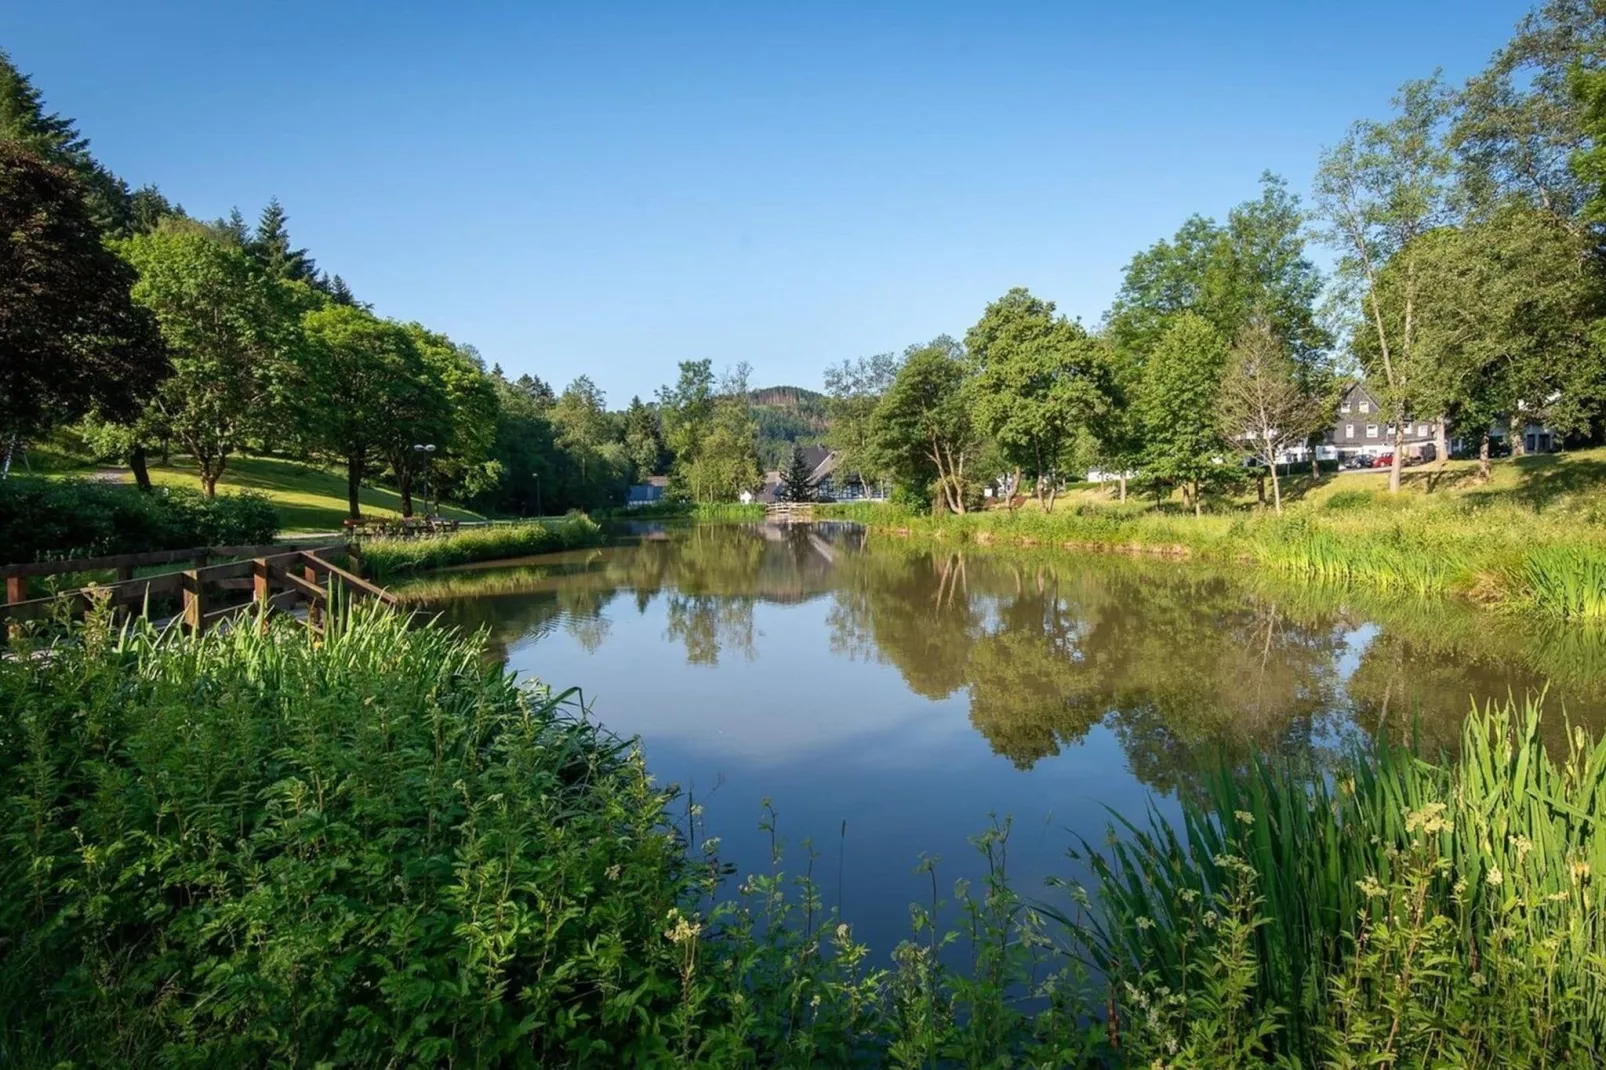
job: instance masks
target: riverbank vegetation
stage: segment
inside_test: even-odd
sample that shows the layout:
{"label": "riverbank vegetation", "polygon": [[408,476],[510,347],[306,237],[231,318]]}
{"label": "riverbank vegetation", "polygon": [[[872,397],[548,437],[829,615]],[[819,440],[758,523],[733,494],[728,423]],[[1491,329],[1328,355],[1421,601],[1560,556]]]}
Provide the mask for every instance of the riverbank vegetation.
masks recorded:
{"label": "riverbank vegetation", "polygon": [[1592,961],[1602,941],[1606,749],[1578,730],[1554,754],[1542,744],[1538,708],[1492,709],[1469,720],[1453,763],[1424,762],[1399,749],[1354,752],[1330,779],[1270,761],[1217,771],[1205,800],[1186,803],[1182,827],[1123,825],[1108,844],[1081,847],[1092,883],[1037,892],[1011,885],[1007,820],[976,837],[991,874],[980,888],[947,888],[930,862],[931,901],[914,906],[912,935],[885,959],[862,945],[808,877],[808,856],[787,858],[773,811],[774,869],[726,884],[715,839],[690,802],[651,782],[641,755],[586,723],[574,696],[521,686],[484,660],[478,643],[377,608],[338,618],[321,640],[288,619],[192,637],[92,619],[43,656],[0,660],[0,772],[6,817],[0,867],[0,1053],[9,1063],[426,1062],[525,1065],[595,1061],[687,1065],[1251,1066],[1282,1057],[1343,1066],[1381,1051],[1396,1065],[1586,1065],[1601,1048],[1604,1000]]}
{"label": "riverbank vegetation", "polygon": [[559,519],[500,523],[426,537],[399,538],[381,537],[361,540],[360,548],[361,567],[369,577],[382,582],[414,573],[474,562],[517,558],[600,544],[603,536],[601,526],[583,514],[576,513]]}
{"label": "riverbank vegetation", "polygon": [[1598,481],[1603,458],[1597,449],[1560,457],[1532,457],[1502,463],[1499,482],[1460,479],[1467,466],[1450,469],[1440,491],[1386,495],[1377,476],[1345,476],[1319,487],[1298,486],[1299,499],[1280,516],[1245,506],[1224,506],[1200,518],[1155,501],[1110,502],[1101,489],[1074,492],[1051,514],[1030,506],[947,515],[876,505],[830,506],[821,515],[861,521],[877,531],[943,539],[958,543],[1037,545],[1191,556],[1220,563],[1248,563],[1277,574],[1381,592],[1418,596],[1455,594],[1512,610],[1534,610],[1541,616],[1576,622],[1606,620],[1606,498]]}

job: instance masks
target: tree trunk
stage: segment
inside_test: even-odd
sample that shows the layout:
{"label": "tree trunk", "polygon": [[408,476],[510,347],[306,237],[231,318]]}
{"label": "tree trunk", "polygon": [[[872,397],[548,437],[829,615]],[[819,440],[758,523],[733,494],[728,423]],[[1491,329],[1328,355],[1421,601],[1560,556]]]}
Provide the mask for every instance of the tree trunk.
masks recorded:
{"label": "tree trunk", "polygon": [[361,518],[360,505],[360,487],[364,467],[363,458],[350,455],[347,459],[348,508],[350,518],[357,519]]}
{"label": "tree trunk", "polygon": [[1313,442],[1309,444],[1310,451],[1311,471],[1313,483],[1319,484],[1321,480],[1321,471],[1316,446]]}
{"label": "tree trunk", "polygon": [[1127,496],[1128,490],[1126,473],[1124,471],[1119,477],[1119,501],[1123,503],[1127,500]]}
{"label": "tree trunk", "polygon": [[136,485],[140,491],[148,493],[152,490],[152,485],[148,471],[146,449],[142,443],[135,443],[131,448],[128,460]]}
{"label": "tree trunk", "polygon": [[1262,506],[1266,503],[1266,471],[1264,467],[1260,471],[1257,477],[1257,490],[1258,504]]}
{"label": "tree trunk", "polygon": [[404,463],[397,471],[397,481],[403,519],[413,517],[414,507],[411,484],[411,475],[410,468]]}
{"label": "tree trunk", "polygon": [[1051,477],[1048,481],[1047,492],[1044,507],[1045,513],[1052,513],[1055,503],[1057,492],[1057,480]]}
{"label": "tree trunk", "polygon": [[1491,477],[1490,449],[1491,445],[1491,435],[1486,428],[1481,435],[1478,459],[1479,463],[1478,469],[1480,482],[1487,482]]}
{"label": "tree trunk", "polygon": [[1280,488],[1280,481],[1275,464],[1271,469],[1271,477],[1273,492],[1274,511],[1278,517],[1282,515]]}
{"label": "tree trunk", "polygon": [[1196,517],[1202,516],[1202,498],[1199,481],[1196,477],[1193,481],[1192,494],[1194,513]]}
{"label": "tree trunk", "polygon": [[1398,493],[1401,487],[1401,475],[1403,467],[1403,457],[1404,427],[1403,420],[1396,416],[1393,453],[1389,481],[1389,493],[1393,494]]}
{"label": "tree trunk", "polygon": [[1511,442],[1513,458],[1519,458],[1526,455],[1526,440],[1525,435],[1526,423],[1519,429],[1514,420],[1509,433]]}
{"label": "tree trunk", "polygon": [[1441,414],[1438,420],[1435,433],[1435,445],[1438,463],[1442,469],[1449,459],[1449,451],[1447,425],[1447,418]]}
{"label": "tree trunk", "polygon": [[220,476],[207,470],[203,470],[200,477],[203,485],[203,497],[207,500],[211,500],[215,499],[216,493],[216,485]]}

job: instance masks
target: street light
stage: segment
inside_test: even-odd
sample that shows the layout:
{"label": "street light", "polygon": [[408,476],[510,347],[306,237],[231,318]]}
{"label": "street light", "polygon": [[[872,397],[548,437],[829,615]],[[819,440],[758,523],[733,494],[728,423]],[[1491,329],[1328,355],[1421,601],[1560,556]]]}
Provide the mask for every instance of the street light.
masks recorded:
{"label": "street light", "polygon": [[435,443],[427,444],[413,444],[413,452],[423,455],[424,459],[424,485],[426,501],[426,517],[432,514],[435,510],[430,504],[430,471],[429,460],[430,456],[436,449]]}
{"label": "street light", "polygon": [[535,498],[537,519],[542,516],[540,493],[539,472],[532,472],[531,475],[535,482]]}

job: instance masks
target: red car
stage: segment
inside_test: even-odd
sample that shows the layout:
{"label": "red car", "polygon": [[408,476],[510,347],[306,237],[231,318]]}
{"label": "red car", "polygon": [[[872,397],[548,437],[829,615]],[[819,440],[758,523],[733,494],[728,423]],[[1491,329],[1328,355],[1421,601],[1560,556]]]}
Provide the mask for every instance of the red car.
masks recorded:
{"label": "red car", "polygon": [[1376,468],[1388,468],[1392,466],[1393,462],[1393,454],[1385,454],[1377,457],[1372,463],[1371,467]]}

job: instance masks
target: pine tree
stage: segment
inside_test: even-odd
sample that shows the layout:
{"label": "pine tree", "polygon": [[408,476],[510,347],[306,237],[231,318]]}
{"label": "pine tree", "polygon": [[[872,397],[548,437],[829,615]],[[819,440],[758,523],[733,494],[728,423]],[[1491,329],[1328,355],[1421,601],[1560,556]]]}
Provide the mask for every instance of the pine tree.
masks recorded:
{"label": "pine tree", "polygon": [[806,461],[801,447],[794,444],[788,468],[783,475],[779,489],[780,495],[784,500],[791,502],[813,502],[816,493],[810,482],[811,468]]}
{"label": "pine tree", "polygon": [[328,285],[328,292],[332,301],[337,304],[358,307],[359,303],[343,278],[337,274],[330,279]]}
{"label": "pine tree", "polygon": [[76,175],[82,185],[92,219],[100,230],[119,236],[130,233],[131,197],[127,184],[96,161],[89,151],[89,141],[77,129],[73,119],[53,112],[46,112],[42,96],[29,77],[18,69],[4,51],[0,49],[0,139],[20,145],[44,161],[66,167]]}
{"label": "pine tree", "polygon": [[183,208],[169,201],[154,184],[147,184],[132,195],[130,203],[130,227],[133,233],[150,233],[164,218],[185,216]]}
{"label": "pine tree", "polygon": [[246,248],[251,242],[250,229],[237,206],[231,210],[229,217],[219,219],[214,222],[213,228],[224,241],[238,248]]}
{"label": "pine tree", "polygon": [[318,277],[315,263],[305,249],[295,249],[291,247],[287,226],[288,216],[276,197],[271,199],[260,215],[254,234],[247,247],[258,264],[273,277],[286,280],[311,282]]}
{"label": "pine tree", "polygon": [[657,413],[642,402],[638,395],[632,399],[625,413],[624,428],[624,445],[626,453],[636,471],[638,478],[659,474],[663,463],[664,448]]}

